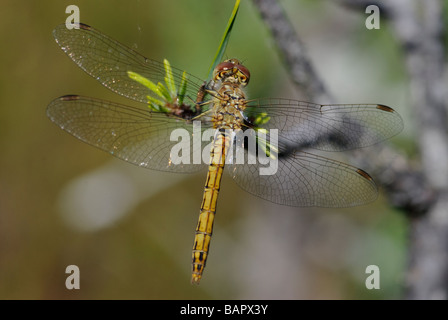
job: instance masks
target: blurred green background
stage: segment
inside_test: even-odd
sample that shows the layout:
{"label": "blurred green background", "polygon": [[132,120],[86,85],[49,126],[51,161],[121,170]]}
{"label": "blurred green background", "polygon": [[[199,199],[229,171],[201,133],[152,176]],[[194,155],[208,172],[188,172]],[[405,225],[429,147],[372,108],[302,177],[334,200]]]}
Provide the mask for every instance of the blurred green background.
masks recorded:
{"label": "blurred green background", "polygon": [[[59,48],[52,37],[52,28],[66,20],[65,8],[72,3],[80,7],[82,21],[153,59],[167,58],[173,65],[205,79],[235,1],[172,0],[168,1],[142,0],[48,1],[2,0],[0,15],[0,62],[3,75],[0,80],[0,299],[385,299],[400,298],[406,262],[406,243],[407,223],[401,213],[390,209],[382,196],[374,204],[350,209],[292,208],[275,205],[245,193],[228,177],[223,179],[210,254],[201,286],[190,285],[191,250],[205,178],[204,174],[187,176],[150,171],[128,164],[77,140],[54,125],[45,115],[46,106],[52,99],[65,94],[80,94],[125,103],[129,101],[105,89],[75,65]],[[306,46],[317,70],[339,103],[381,103],[394,107],[403,116],[408,129],[391,142],[398,144],[410,136],[408,86],[399,49],[389,34],[387,25],[382,21],[381,29],[369,31],[364,26],[366,14],[347,11],[329,1],[283,0],[282,4]],[[250,97],[270,96],[301,99],[300,94],[294,91],[279,58],[273,40],[250,1],[243,0],[226,55],[242,59],[253,75],[247,92]],[[381,290],[367,290],[364,284],[366,266],[379,265],[381,272]],[[81,290],[67,290],[65,268],[70,264],[78,265],[81,273]]]}

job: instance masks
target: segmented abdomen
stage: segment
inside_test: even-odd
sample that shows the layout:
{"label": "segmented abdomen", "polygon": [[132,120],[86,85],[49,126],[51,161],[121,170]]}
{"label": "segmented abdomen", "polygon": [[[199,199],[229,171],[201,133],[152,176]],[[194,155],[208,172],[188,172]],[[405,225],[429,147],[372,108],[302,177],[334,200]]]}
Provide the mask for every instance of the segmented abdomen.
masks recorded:
{"label": "segmented abdomen", "polygon": [[199,284],[206,262],[209,250],[210,241],[211,239],[218,195],[227,152],[231,144],[231,138],[228,133],[221,129],[216,133],[211,150],[210,160],[200,212],[199,219],[196,230],[192,255],[192,283]]}

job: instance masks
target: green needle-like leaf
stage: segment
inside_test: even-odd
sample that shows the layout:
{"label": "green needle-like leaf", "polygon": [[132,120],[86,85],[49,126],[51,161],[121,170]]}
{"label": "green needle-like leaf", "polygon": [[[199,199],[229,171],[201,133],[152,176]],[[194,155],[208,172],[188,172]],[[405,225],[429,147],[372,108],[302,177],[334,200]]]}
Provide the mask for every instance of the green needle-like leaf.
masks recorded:
{"label": "green needle-like leaf", "polygon": [[172,99],[172,98],[169,91],[167,89],[163,84],[159,82],[157,85],[157,89],[158,91],[166,101],[171,101]]}
{"label": "green needle-like leaf", "polygon": [[132,79],[148,88],[152,91],[158,95],[162,98],[165,99],[165,98],[161,92],[159,90],[158,86],[156,85],[150,80],[142,76],[137,73],[130,71],[128,71],[128,76]]}
{"label": "green needle-like leaf", "polygon": [[187,87],[187,75],[185,71],[184,70],[181,81],[179,88],[178,103],[179,106],[182,106],[186,91]]}
{"label": "green needle-like leaf", "polygon": [[168,90],[170,93],[172,98],[174,98],[177,96],[177,92],[176,88],[172,71],[170,64],[167,59],[164,59],[163,64],[164,62],[165,71],[166,73],[165,80]]}
{"label": "green needle-like leaf", "polygon": [[236,0],[232,13],[232,14],[229,20],[222,39],[219,47],[217,51],[213,62],[210,68],[209,73],[207,80],[211,80],[213,75],[213,72],[215,68],[221,61],[227,46],[230,37],[231,31],[237,15],[240,3],[240,0]]}
{"label": "green needle-like leaf", "polygon": [[[267,156],[274,160],[278,157],[275,156],[278,154],[278,148],[273,145],[270,144],[267,139],[263,138],[261,138],[257,133],[256,140],[257,144],[259,145],[266,155]],[[267,134],[267,129],[263,128],[256,128],[257,132],[261,132],[265,137]]]}
{"label": "green needle-like leaf", "polygon": [[266,124],[270,119],[270,118],[267,113],[263,112],[262,112],[255,118],[254,123],[255,124],[259,126],[260,125]]}
{"label": "green needle-like leaf", "polygon": [[147,97],[149,104],[149,108],[154,111],[162,111],[161,109],[165,103],[164,102],[153,97],[148,95]]}

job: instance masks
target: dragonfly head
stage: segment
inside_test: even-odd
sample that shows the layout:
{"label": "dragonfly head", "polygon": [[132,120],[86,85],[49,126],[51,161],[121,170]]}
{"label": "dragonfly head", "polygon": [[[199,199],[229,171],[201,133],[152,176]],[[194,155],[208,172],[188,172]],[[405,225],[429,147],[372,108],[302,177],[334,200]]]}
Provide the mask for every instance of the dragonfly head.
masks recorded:
{"label": "dragonfly head", "polygon": [[241,86],[245,86],[248,84],[250,77],[250,73],[248,69],[240,63],[240,61],[236,59],[229,59],[217,65],[214,70],[213,77],[215,81],[228,82],[240,84]]}

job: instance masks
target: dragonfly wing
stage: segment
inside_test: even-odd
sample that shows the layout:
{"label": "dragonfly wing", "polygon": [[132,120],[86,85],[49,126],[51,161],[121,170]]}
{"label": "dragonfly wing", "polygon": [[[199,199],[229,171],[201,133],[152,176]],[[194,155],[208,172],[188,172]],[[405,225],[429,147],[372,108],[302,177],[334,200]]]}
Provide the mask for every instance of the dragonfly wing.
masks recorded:
{"label": "dragonfly wing", "polygon": [[327,151],[340,151],[369,146],[387,139],[399,133],[403,128],[403,122],[399,114],[389,107],[383,105],[369,104],[322,105],[294,100],[282,99],[261,99],[248,102],[245,114],[252,120],[262,116],[267,121],[259,127],[267,129],[278,129],[287,141],[291,148],[298,150],[309,148]]}
{"label": "dragonfly wing", "polygon": [[[146,103],[148,102],[147,95],[150,94],[156,98],[160,98],[144,86],[128,77],[128,71],[134,72],[150,80],[156,84],[159,82],[164,84],[166,74],[163,63],[146,58],[130,48],[116,41],[90,26],[83,24],[78,24],[79,29],[67,29],[64,23],[54,28],[53,35],[56,41],[64,52],[82,69],[100,82],[106,87],[115,92],[121,95],[137,101]],[[191,99],[184,99],[186,104],[195,102],[197,94],[204,81],[190,74],[187,74],[187,81],[186,96]],[[179,87],[182,77],[183,71],[177,68],[171,67],[176,86]]]}
{"label": "dragonfly wing", "polygon": [[[377,188],[372,178],[362,170],[335,160],[302,151],[297,151],[285,154],[280,152],[277,156],[272,158],[270,163],[261,165],[258,161],[254,164],[245,163],[240,165],[235,161],[227,166],[228,170],[233,178],[240,187],[252,194],[278,204],[292,206],[349,207],[369,203],[377,198]],[[261,169],[266,171],[263,175]],[[245,151],[247,160],[247,149]],[[268,166],[272,170],[267,170]]]}
{"label": "dragonfly wing", "polygon": [[[187,173],[199,171],[206,166],[201,163],[194,164],[193,159],[193,138],[192,140],[193,126],[190,122],[175,116],[160,112],[152,112],[148,110],[92,98],[72,95],[58,98],[52,101],[47,108],[47,115],[56,124],[79,139],[87,143],[106,151],[119,158],[139,166],[162,171]],[[206,122],[202,121],[200,130],[206,129]],[[201,150],[206,142],[199,141]],[[181,164],[176,162],[175,157],[182,160]],[[180,142],[186,143],[180,149]]]}

